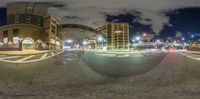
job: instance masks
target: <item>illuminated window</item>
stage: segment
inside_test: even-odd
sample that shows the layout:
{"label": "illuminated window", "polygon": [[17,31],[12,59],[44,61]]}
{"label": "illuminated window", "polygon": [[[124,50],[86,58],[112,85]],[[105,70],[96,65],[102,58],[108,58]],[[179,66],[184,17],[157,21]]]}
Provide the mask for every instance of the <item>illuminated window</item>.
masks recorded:
{"label": "illuminated window", "polygon": [[19,36],[19,29],[13,29],[13,42],[14,44],[18,44],[19,43],[19,39],[18,34]]}
{"label": "illuminated window", "polygon": [[34,3],[30,3],[27,5],[26,12],[28,14],[32,14],[34,5]]}
{"label": "illuminated window", "polygon": [[18,44],[19,42],[19,37],[13,37],[13,42],[14,44]]}
{"label": "illuminated window", "polygon": [[6,44],[8,43],[8,37],[4,37],[3,39],[3,43]]}

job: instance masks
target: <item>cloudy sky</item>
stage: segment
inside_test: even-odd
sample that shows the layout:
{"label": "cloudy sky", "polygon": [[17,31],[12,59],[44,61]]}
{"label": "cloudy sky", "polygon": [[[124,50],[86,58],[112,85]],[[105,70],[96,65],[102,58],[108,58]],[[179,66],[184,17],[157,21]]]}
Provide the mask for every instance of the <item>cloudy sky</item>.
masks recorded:
{"label": "cloudy sky", "polygon": [[[53,5],[49,8],[52,13],[57,16],[61,19],[63,23],[76,23],[90,26],[95,28],[103,25],[108,21],[108,17],[115,17],[115,19],[110,18],[113,21],[119,21],[120,18],[119,15],[123,15],[121,17],[129,18],[132,17],[132,19],[127,21],[131,23],[137,23],[141,25],[148,26],[154,32],[158,34],[162,31],[164,31],[163,27],[172,27],[174,26],[173,22],[170,22],[171,20],[169,15],[174,15],[179,14],[180,9],[191,8],[199,8],[200,6],[200,0],[1,0],[0,5],[1,7],[5,7],[8,2],[19,1],[29,1],[52,2],[51,5]],[[200,13],[199,11],[194,13]]]}

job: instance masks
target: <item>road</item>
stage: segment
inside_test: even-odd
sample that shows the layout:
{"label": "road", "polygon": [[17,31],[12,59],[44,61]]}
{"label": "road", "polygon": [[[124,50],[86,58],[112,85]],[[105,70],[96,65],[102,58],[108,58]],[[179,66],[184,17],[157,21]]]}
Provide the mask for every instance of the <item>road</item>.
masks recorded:
{"label": "road", "polygon": [[56,99],[77,98],[90,98],[95,99],[95,97],[101,97],[105,98],[114,97],[121,99],[123,98],[142,99],[161,99],[165,98],[180,99],[190,99],[195,97],[199,97],[200,93],[200,61],[191,57],[200,58],[200,55],[196,55],[183,52],[151,52],[143,53],[121,54],[116,54],[96,53],[92,52],[70,51],[65,51],[65,52],[56,56],[40,61],[33,62],[27,63],[16,63],[0,62],[0,97],[8,99]]}
{"label": "road", "polygon": [[49,58],[50,58],[63,52],[61,51],[53,51],[51,52],[47,52],[39,54],[29,55],[0,55],[0,62],[17,63],[27,63],[39,61]]}

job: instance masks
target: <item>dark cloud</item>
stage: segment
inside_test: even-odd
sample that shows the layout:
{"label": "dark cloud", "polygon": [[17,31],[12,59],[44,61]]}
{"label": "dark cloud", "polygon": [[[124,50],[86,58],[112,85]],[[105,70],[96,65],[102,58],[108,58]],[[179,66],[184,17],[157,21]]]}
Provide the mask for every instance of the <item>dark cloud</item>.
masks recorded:
{"label": "dark cloud", "polygon": [[[145,25],[151,25],[151,28],[155,31],[153,32],[159,33],[163,28],[163,26],[168,25],[172,25],[170,24],[169,23],[170,19],[166,16],[166,12],[171,11],[175,9],[191,7],[199,7],[200,5],[200,0],[1,0],[0,3],[3,7],[4,6],[9,2],[18,1],[29,1],[38,2],[36,1],[43,2],[58,2],[62,5],[55,5],[50,8],[50,12],[54,13],[57,16],[61,19],[63,23],[75,23],[87,25],[95,28],[100,26],[106,23],[106,16],[109,15],[114,15],[130,13],[134,15],[135,14],[140,17],[135,20],[133,20],[141,23]],[[67,16],[78,16],[73,18],[69,17],[64,17]],[[137,13],[134,12],[137,11]]]}

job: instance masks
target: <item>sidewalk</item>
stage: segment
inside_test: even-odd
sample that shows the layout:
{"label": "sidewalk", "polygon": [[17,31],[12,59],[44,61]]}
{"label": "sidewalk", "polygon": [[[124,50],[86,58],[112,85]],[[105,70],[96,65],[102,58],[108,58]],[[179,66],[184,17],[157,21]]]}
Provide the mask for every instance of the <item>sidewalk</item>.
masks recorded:
{"label": "sidewalk", "polygon": [[60,50],[41,50],[43,51],[35,50],[24,50],[22,51],[0,51],[0,55],[35,55],[45,53],[57,51],[62,51]]}

